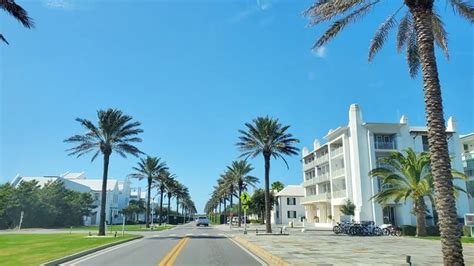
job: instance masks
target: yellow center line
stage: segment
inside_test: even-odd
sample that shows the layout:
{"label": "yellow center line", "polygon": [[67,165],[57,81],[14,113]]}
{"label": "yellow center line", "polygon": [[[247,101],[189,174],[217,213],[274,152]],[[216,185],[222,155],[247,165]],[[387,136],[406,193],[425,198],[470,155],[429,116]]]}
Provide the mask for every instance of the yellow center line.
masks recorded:
{"label": "yellow center line", "polygon": [[187,242],[190,239],[187,237],[185,237],[181,239],[166,256],[162,259],[158,265],[161,266],[172,266],[174,262],[184,246]]}

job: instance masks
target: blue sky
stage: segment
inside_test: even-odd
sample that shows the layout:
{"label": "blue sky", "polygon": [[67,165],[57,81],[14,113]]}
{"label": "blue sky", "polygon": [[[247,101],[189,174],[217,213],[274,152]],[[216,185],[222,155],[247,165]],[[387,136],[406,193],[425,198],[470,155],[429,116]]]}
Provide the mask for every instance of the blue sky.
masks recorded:
{"label": "blue sky", "polygon": [[[78,117],[95,120],[97,109],[118,108],[142,122],[144,142],[138,146],[148,154],[162,157],[188,188],[201,211],[217,178],[239,154],[235,146],[240,128],[254,117],[267,115],[279,118],[282,123],[291,125],[290,132],[301,140],[300,147],[311,146],[314,139],[323,137],[329,129],[346,124],[349,104],[359,103],[366,121],[396,122],[402,114],[408,115],[411,125],[425,125],[421,79],[409,79],[404,55],[397,54],[394,47],[395,39],[392,35],[373,63],[367,63],[368,44],[377,26],[402,1],[386,1],[363,21],[349,27],[329,45],[316,52],[309,50],[324,27],[308,28],[306,19],[300,14],[312,1],[243,0],[239,1],[169,1],[17,0],[36,21],[36,28],[28,31],[5,13],[0,14],[0,30],[10,42],[9,47],[0,43],[0,139],[0,184],[9,181],[18,173],[25,175],[53,175],[71,171],[85,171],[90,178],[101,178],[102,161],[90,162],[91,156],[69,157],[65,151],[69,146],[61,141],[68,137],[84,131],[74,119]],[[441,4],[441,9],[449,34],[450,60],[443,59],[438,50],[438,59],[446,116],[456,116],[461,134],[474,131],[472,108],[474,103],[474,64],[472,27]],[[289,157],[289,171],[282,161],[272,161],[271,179],[296,184],[302,182],[300,156]],[[113,156],[109,172],[111,178],[124,179],[138,159]],[[263,174],[263,159],[251,160],[255,167],[253,174],[261,178]]]}

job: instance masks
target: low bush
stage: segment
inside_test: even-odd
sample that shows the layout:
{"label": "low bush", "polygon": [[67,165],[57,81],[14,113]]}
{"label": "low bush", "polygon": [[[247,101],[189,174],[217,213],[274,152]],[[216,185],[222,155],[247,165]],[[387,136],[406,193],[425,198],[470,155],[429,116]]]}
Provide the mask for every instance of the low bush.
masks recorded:
{"label": "low bush", "polygon": [[428,226],[426,227],[427,235],[428,236],[440,236],[440,234],[439,227],[437,226]]}
{"label": "low bush", "polygon": [[471,236],[471,227],[467,226],[463,226],[463,235],[466,236]]}
{"label": "low bush", "polygon": [[261,222],[259,220],[251,219],[247,222],[251,224],[257,224]]}
{"label": "low bush", "polygon": [[416,226],[408,225],[402,225],[401,227],[402,231],[402,235],[405,236],[415,236],[416,234]]}

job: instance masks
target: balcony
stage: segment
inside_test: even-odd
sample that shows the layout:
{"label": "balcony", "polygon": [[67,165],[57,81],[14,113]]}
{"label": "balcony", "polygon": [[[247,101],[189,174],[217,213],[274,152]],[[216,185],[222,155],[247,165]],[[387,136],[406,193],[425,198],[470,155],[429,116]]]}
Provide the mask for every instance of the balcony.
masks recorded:
{"label": "balcony", "polygon": [[329,174],[322,174],[324,175],[320,175],[316,177],[316,183],[319,183],[329,181]]}
{"label": "balcony", "polygon": [[336,198],[342,198],[346,197],[346,190],[339,190],[337,191],[333,191],[333,197]]}
{"label": "balcony", "polygon": [[316,167],[316,162],[314,159],[313,161],[306,163],[303,164],[303,170],[305,171]]}
{"label": "balcony", "polygon": [[303,187],[307,187],[313,185],[317,184],[316,183],[316,179],[314,178],[310,178],[312,179],[305,180],[302,185]]}
{"label": "balcony", "polygon": [[318,165],[328,162],[329,158],[328,154],[326,154],[320,157],[317,157],[315,161],[316,163],[316,165]]}
{"label": "balcony", "polygon": [[375,149],[382,150],[396,150],[396,145],[395,141],[390,142],[386,142],[376,141],[374,142],[375,146]]}
{"label": "balcony", "polygon": [[336,169],[331,172],[331,177],[334,178],[342,176],[346,175],[345,174],[345,168],[338,168],[340,169]]}
{"label": "balcony", "polygon": [[321,194],[307,196],[302,199],[301,204],[308,204],[320,202],[329,202],[331,198],[331,194],[328,192],[324,192],[326,193],[319,193]]}
{"label": "balcony", "polygon": [[331,150],[331,157],[333,158],[343,154],[343,146],[340,146]]}

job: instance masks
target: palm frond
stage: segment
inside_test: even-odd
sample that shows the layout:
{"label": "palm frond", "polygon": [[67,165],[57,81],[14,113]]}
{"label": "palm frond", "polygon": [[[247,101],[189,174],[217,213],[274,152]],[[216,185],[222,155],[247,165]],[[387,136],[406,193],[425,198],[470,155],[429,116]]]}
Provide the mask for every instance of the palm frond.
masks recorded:
{"label": "palm frond", "polygon": [[346,26],[350,23],[354,22],[362,17],[370,11],[373,6],[380,1],[375,1],[364,5],[343,18],[335,21],[329,28],[316,42],[313,47],[313,49],[319,48],[328,42],[333,38]]}
{"label": "palm frond", "polygon": [[11,15],[21,23],[22,23],[24,27],[29,28],[30,28],[34,27],[34,23],[32,19],[28,15],[27,11],[23,9],[20,5],[16,4],[14,0],[0,0],[0,9],[4,10]]}
{"label": "palm frond", "polygon": [[372,40],[369,49],[368,61],[372,61],[377,52],[382,48],[386,40],[391,29],[395,26],[396,22],[395,18],[398,13],[402,8],[405,5],[402,5],[399,9],[387,18],[380,26],[376,32]]}
{"label": "palm frond", "polygon": [[332,1],[324,0],[319,0],[313,5],[304,12],[303,11],[303,15],[311,18],[310,26],[313,26],[317,24],[322,22],[327,21],[340,14],[342,14],[351,9],[363,3],[368,2],[365,0],[330,0]]}
{"label": "palm frond", "polygon": [[412,27],[408,34],[407,41],[406,49],[407,57],[407,61],[409,69],[409,73],[412,78],[414,78],[417,76],[420,66],[420,60],[418,51],[418,47],[416,37],[416,33],[414,27]]}
{"label": "palm frond", "polygon": [[462,16],[469,20],[469,22],[473,23],[474,21],[474,6],[468,2],[460,0],[450,0],[450,2],[453,8],[453,10]]}
{"label": "palm frond", "polygon": [[0,40],[4,42],[8,45],[9,45],[9,43],[3,35],[4,34],[0,34]]}
{"label": "palm frond", "polygon": [[444,23],[442,22],[441,18],[437,13],[433,11],[432,18],[432,25],[433,35],[436,43],[442,50],[446,58],[449,59],[449,54],[447,38],[447,33],[444,27]]}
{"label": "palm frond", "polygon": [[413,26],[412,21],[412,16],[411,14],[408,10],[402,18],[399,24],[397,34],[397,51],[400,53],[405,47],[407,43]]}

